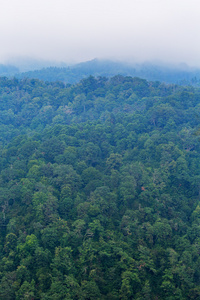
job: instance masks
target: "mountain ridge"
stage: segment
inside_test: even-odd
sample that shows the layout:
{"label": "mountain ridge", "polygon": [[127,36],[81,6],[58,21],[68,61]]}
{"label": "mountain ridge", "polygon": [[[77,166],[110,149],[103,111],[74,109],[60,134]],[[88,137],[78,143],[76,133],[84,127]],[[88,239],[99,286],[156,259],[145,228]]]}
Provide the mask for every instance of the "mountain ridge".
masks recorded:
{"label": "mountain ridge", "polygon": [[111,77],[117,75],[139,77],[151,81],[158,81],[170,84],[176,84],[187,85],[200,86],[200,69],[187,66],[186,64],[176,65],[161,63],[146,62],[140,63],[132,63],[117,61],[97,59],[97,58],[92,60],[71,65],[61,64],[49,66],[36,70],[32,70],[24,72],[19,72],[20,68],[12,67],[17,69],[13,72],[2,72],[0,67],[0,75],[11,77],[14,76],[19,79],[26,78],[32,78],[47,81],[61,81],[67,83],[73,84],[91,75],[95,77]]}

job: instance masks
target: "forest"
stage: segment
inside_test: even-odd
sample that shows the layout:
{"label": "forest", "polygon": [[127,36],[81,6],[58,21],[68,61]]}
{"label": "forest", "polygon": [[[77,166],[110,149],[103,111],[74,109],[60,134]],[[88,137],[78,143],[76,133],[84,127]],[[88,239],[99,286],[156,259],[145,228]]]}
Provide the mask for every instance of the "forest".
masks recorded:
{"label": "forest", "polygon": [[118,75],[110,78],[89,76],[74,84],[67,84],[60,81],[50,82],[26,78],[21,79],[0,77],[0,289],[0,300],[39,300],[85,300],[124,300],[128,299],[145,300],[175,300],[200,299],[200,89],[196,87],[162,83],[158,81],[149,81],[136,77]]}

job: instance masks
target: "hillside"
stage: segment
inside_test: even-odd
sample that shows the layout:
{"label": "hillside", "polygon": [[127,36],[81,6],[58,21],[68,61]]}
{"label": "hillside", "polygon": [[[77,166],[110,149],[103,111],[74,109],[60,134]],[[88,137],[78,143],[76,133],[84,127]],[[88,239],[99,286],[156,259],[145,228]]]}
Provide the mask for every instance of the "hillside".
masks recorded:
{"label": "hillside", "polygon": [[125,76],[115,76],[110,78],[90,76],[73,85],[58,82],[46,82],[35,79],[15,79],[0,78],[0,227],[0,299],[41,299],[46,300],[73,299],[121,299],[156,299],[160,300],[179,299],[199,299],[200,295],[200,175],[200,148],[199,133],[200,111],[200,89],[150,81],[136,77]]}
{"label": "hillside", "polygon": [[[173,65],[150,63],[134,63],[116,62],[109,60],[94,59],[94,60],[68,66],[68,67],[63,63],[48,62],[32,61],[23,63],[23,61],[16,63],[19,69],[14,71],[10,69],[10,73],[1,72],[1,67],[0,70],[0,76],[14,76],[19,79],[26,78],[33,78],[45,81],[60,81],[71,84],[78,83],[81,79],[86,78],[91,75],[97,77],[99,76],[104,77],[111,77],[117,75],[139,77],[151,81],[158,81],[170,84],[171,83],[185,85],[200,86],[200,71],[198,68],[194,69],[185,65],[179,65],[177,66]],[[18,71],[21,70],[26,70],[26,72]],[[8,68],[8,66],[4,66],[4,68]]]}

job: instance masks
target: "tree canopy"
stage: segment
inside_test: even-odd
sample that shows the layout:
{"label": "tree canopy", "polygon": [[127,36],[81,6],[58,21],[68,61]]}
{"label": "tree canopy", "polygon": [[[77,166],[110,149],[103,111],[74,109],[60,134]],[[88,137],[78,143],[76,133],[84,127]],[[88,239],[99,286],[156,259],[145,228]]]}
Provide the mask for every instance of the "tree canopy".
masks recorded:
{"label": "tree canopy", "polygon": [[23,80],[0,78],[0,268],[0,299],[114,299],[198,299],[200,295],[200,166],[199,119],[200,111],[200,89],[147,81],[139,78],[125,77],[119,75],[109,79],[102,77],[95,78],[91,76],[74,85],[30,79]]}

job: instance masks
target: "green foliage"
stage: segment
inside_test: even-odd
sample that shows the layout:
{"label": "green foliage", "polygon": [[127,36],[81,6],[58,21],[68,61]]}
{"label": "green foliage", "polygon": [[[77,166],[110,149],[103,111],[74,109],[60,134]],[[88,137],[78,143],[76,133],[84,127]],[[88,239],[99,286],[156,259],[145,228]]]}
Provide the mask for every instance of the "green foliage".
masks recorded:
{"label": "green foliage", "polygon": [[37,80],[26,79],[19,81],[0,78],[0,228],[0,299],[122,299],[198,299],[200,295],[200,206],[199,202],[200,180],[200,148],[198,132],[200,91],[191,87],[182,87],[151,82],[138,78],[124,77],[119,75],[110,79],[89,77],[72,86],[57,82],[48,83]]}

